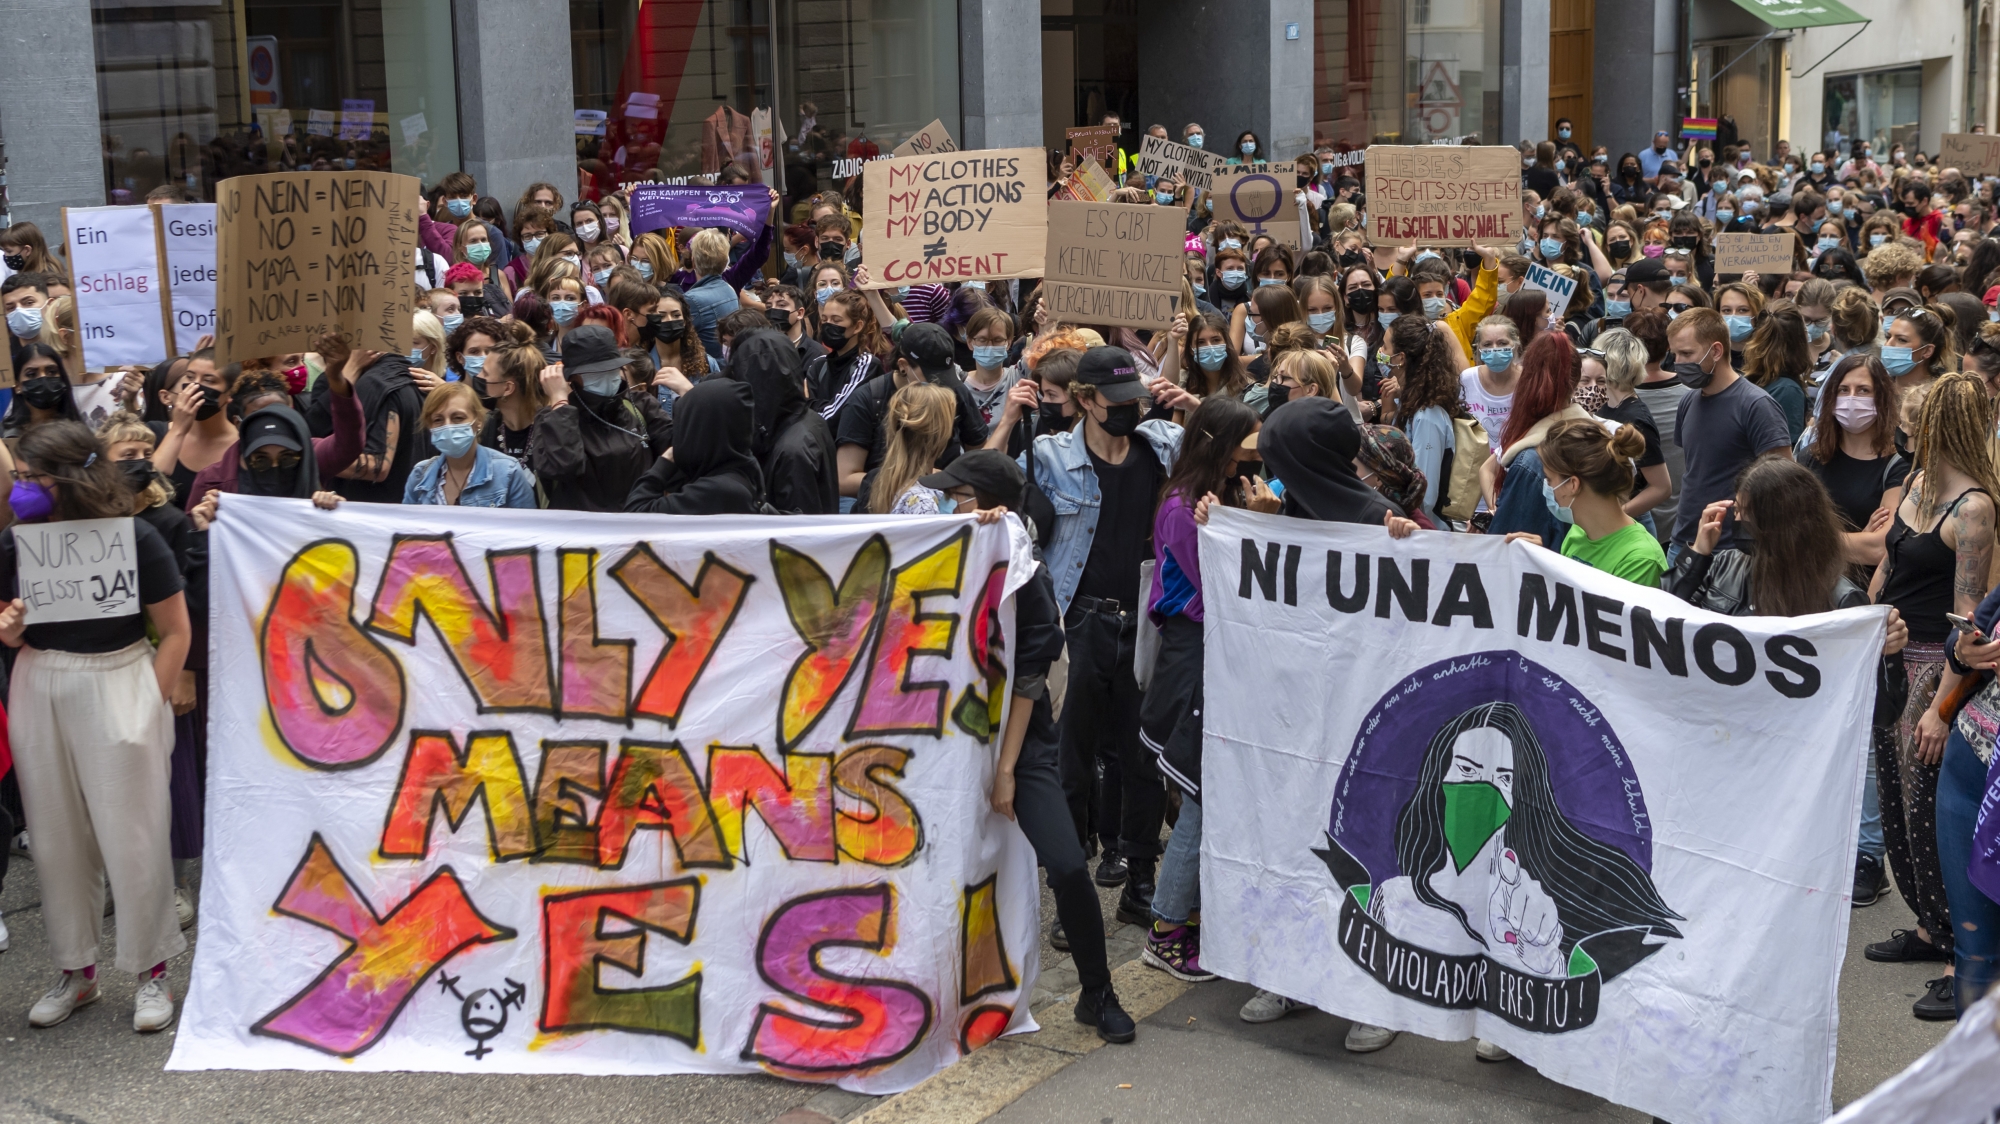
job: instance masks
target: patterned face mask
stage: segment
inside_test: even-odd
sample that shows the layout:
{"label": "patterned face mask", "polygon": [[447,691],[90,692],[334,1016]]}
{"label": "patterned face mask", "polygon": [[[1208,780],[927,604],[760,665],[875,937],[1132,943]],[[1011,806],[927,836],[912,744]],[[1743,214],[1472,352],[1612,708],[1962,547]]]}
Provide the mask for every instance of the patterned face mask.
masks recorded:
{"label": "patterned face mask", "polygon": [[1578,385],[1574,395],[1575,402],[1588,412],[1595,414],[1606,402],[1606,391],[1602,385],[1594,384]]}

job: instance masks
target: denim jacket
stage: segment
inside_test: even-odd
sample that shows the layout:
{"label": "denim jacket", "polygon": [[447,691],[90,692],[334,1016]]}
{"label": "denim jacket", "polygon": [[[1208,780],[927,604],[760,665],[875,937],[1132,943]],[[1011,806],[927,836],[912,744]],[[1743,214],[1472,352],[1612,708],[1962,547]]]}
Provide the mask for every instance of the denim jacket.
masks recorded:
{"label": "denim jacket", "polygon": [[[456,504],[463,507],[488,507],[537,508],[533,477],[519,460],[481,444],[475,447],[475,463]],[[444,458],[439,455],[417,463],[407,480],[403,504],[443,505]]]}
{"label": "denim jacket", "polygon": [[[1079,425],[1066,433],[1039,436],[1034,443],[1035,481],[1050,501],[1056,514],[1052,539],[1044,554],[1054,582],[1060,611],[1066,616],[1093,544],[1102,494]],[[1141,422],[1135,436],[1146,441],[1167,473],[1172,469],[1182,438],[1181,426],[1158,419]],[[1026,468],[1025,453],[1019,461]]]}

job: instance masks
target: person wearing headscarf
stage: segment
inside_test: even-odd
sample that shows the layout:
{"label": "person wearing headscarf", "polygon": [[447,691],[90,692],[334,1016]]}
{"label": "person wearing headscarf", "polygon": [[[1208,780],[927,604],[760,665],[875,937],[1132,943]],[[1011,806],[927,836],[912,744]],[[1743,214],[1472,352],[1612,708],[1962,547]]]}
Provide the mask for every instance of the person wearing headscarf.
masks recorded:
{"label": "person wearing headscarf", "polygon": [[769,504],[783,514],[838,514],[840,500],[833,434],[824,419],[810,408],[803,392],[803,362],[796,347],[780,332],[759,329],[735,338],[723,375],[749,387],[753,401],[752,453],[761,468]]}
{"label": "person wearing headscarf", "polygon": [[1271,412],[1257,438],[1257,446],[1268,472],[1282,483],[1280,514],[1315,521],[1384,524],[1396,519],[1416,527],[1404,517],[1404,509],[1364,483],[1355,469],[1356,458],[1362,454],[1363,442],[1360,427],[1339,402],[1315,396],[1289,401]]}
{"label": "person wearing headscarf", "polygon": [[1359,477],[1367,484],[1407,512],[1421,529],[1437,529],[1422,509],[1428,481],[1416,464],[1414,447],[1401,429],[1376,423],[1360,425],[1362,441]]}
{"label": "person wearing headscarf", "polygon": [[752,389],[743,382],[725,379],[696,385],[677,402],[673,446],[667,455],[656,460],[634,485],[625,505],[626,512],[689,515],[739,515],[760,513],[764,480],[753,454],[754,399]]}
{"label": "person wearing headscarf", "polygon": [[[328,365],[321,378],[326,391],[320,400],[332,420],[332,435],[312,437],[311,446],[319,479],[330,480],[354,463],[365,447],[365,421],[352,379],[368,367],[372,353],[355,350],[344,363]],[[241,464],[241,438],[214,463],[196,473],[187,493],[186,506],[191,511],[214,491],[237,493]],[[291,408],[294,400],[282,375],[250,374],[240,378],[231,398],[243,408],[245,419],[270,405]],[[301,414],[309,429],[312,423]]]}

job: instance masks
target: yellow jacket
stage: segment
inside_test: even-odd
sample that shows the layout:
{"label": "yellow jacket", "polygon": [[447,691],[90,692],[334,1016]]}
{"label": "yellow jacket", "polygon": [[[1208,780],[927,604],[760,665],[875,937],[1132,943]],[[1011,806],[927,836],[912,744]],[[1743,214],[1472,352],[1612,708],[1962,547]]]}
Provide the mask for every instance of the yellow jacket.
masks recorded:
{"label": "yellow jacket", "polygon": [[1457,336],[1466,355],[1474,355],[1473,337],[1477,324],[1494,310],[1497,292],[1497,270],[1482,263],[1467,301],[1444,319]]}

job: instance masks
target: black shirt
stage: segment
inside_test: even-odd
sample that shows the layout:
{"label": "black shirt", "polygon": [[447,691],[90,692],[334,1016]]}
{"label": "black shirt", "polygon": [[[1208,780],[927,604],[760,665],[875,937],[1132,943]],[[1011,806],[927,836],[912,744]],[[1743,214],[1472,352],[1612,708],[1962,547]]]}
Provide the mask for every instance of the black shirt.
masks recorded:
{"label": "black shirt", "polygon": [[[364,454],[374,456],[394,455],[387,477],[380,482],[337,477],[329,485],[346,499],[367,502],[401,504],[406,482],[416,462],[425,455],[429,439],[419,424],[424,394],[410,377],[407,359],[400,356],[384,356],[364,371],[354,386],[364,415]],[[395,446],[388,445],[389,417],[398,418]]]}
{"label": "black shirt", "polygon": [[1115,600],[1125,607],[1137,606],[1140,563],[1152,557],[1151,534],[1163,472],[1158,458],[1144,438],[1135,435],[1130,441],[1126,457],[1118,466],[1107,463],[1086,447],[1102,494],[1097,526],[1075,595]]}
{"label": "black shirt", "polygon": [[[103,653],[119,651],[147,638],[145,614],[135,613],[124,617],[96,620],[78,620],[27,625],[23,635],[26,644],[37,649],[81,653]],[[133,523],[140,602],[149,606],[165,601],[185,589],[181,567],[171,548],[147,520],[138,517]],[[10,600],[19,597],[17,546],[11,527],[0,539],[0,596]]]}
{"label": "black shirt", "polygon": [[1837,450],[1831,462],[1823,465],[1809,449],[1796,458],[1818,477],[1827,490],[1848,531],[1861,531],[1881,505],[1883,492],[1902,486],[1911,470],[1907,457],[1892,452],[1888,457],[1864,460],[1850,456],[1843,450]]}
{"label": "black shirt", "polygon": [[[1606,405],[1597,410],[1597,417],[1621,425],[1629,424],[1637,427],[1645,438],[1645,450],[1637,462],[1637,470],[1666,463],[1660,436],[1649,409],[1636,395],[1617,406]],[[1644,474],[1634,469],[1634,496],[1645,487]]]}
{"label": "black shirt", "polygon": [[[886,454],[884,421],[889,401],[897,389],[894,374],[884,374],[869,380],[850,396],[836,418],[836,445],[860,445],[869,450],[865,468],[871,471],[879,467]],[[968,389],[956,378],[945,377],[933,381],[954,391],[957,401],[954,432],[937,464],[939,468],[947,466],[967,449],[983,447],[988,435],[988,428]]]}

